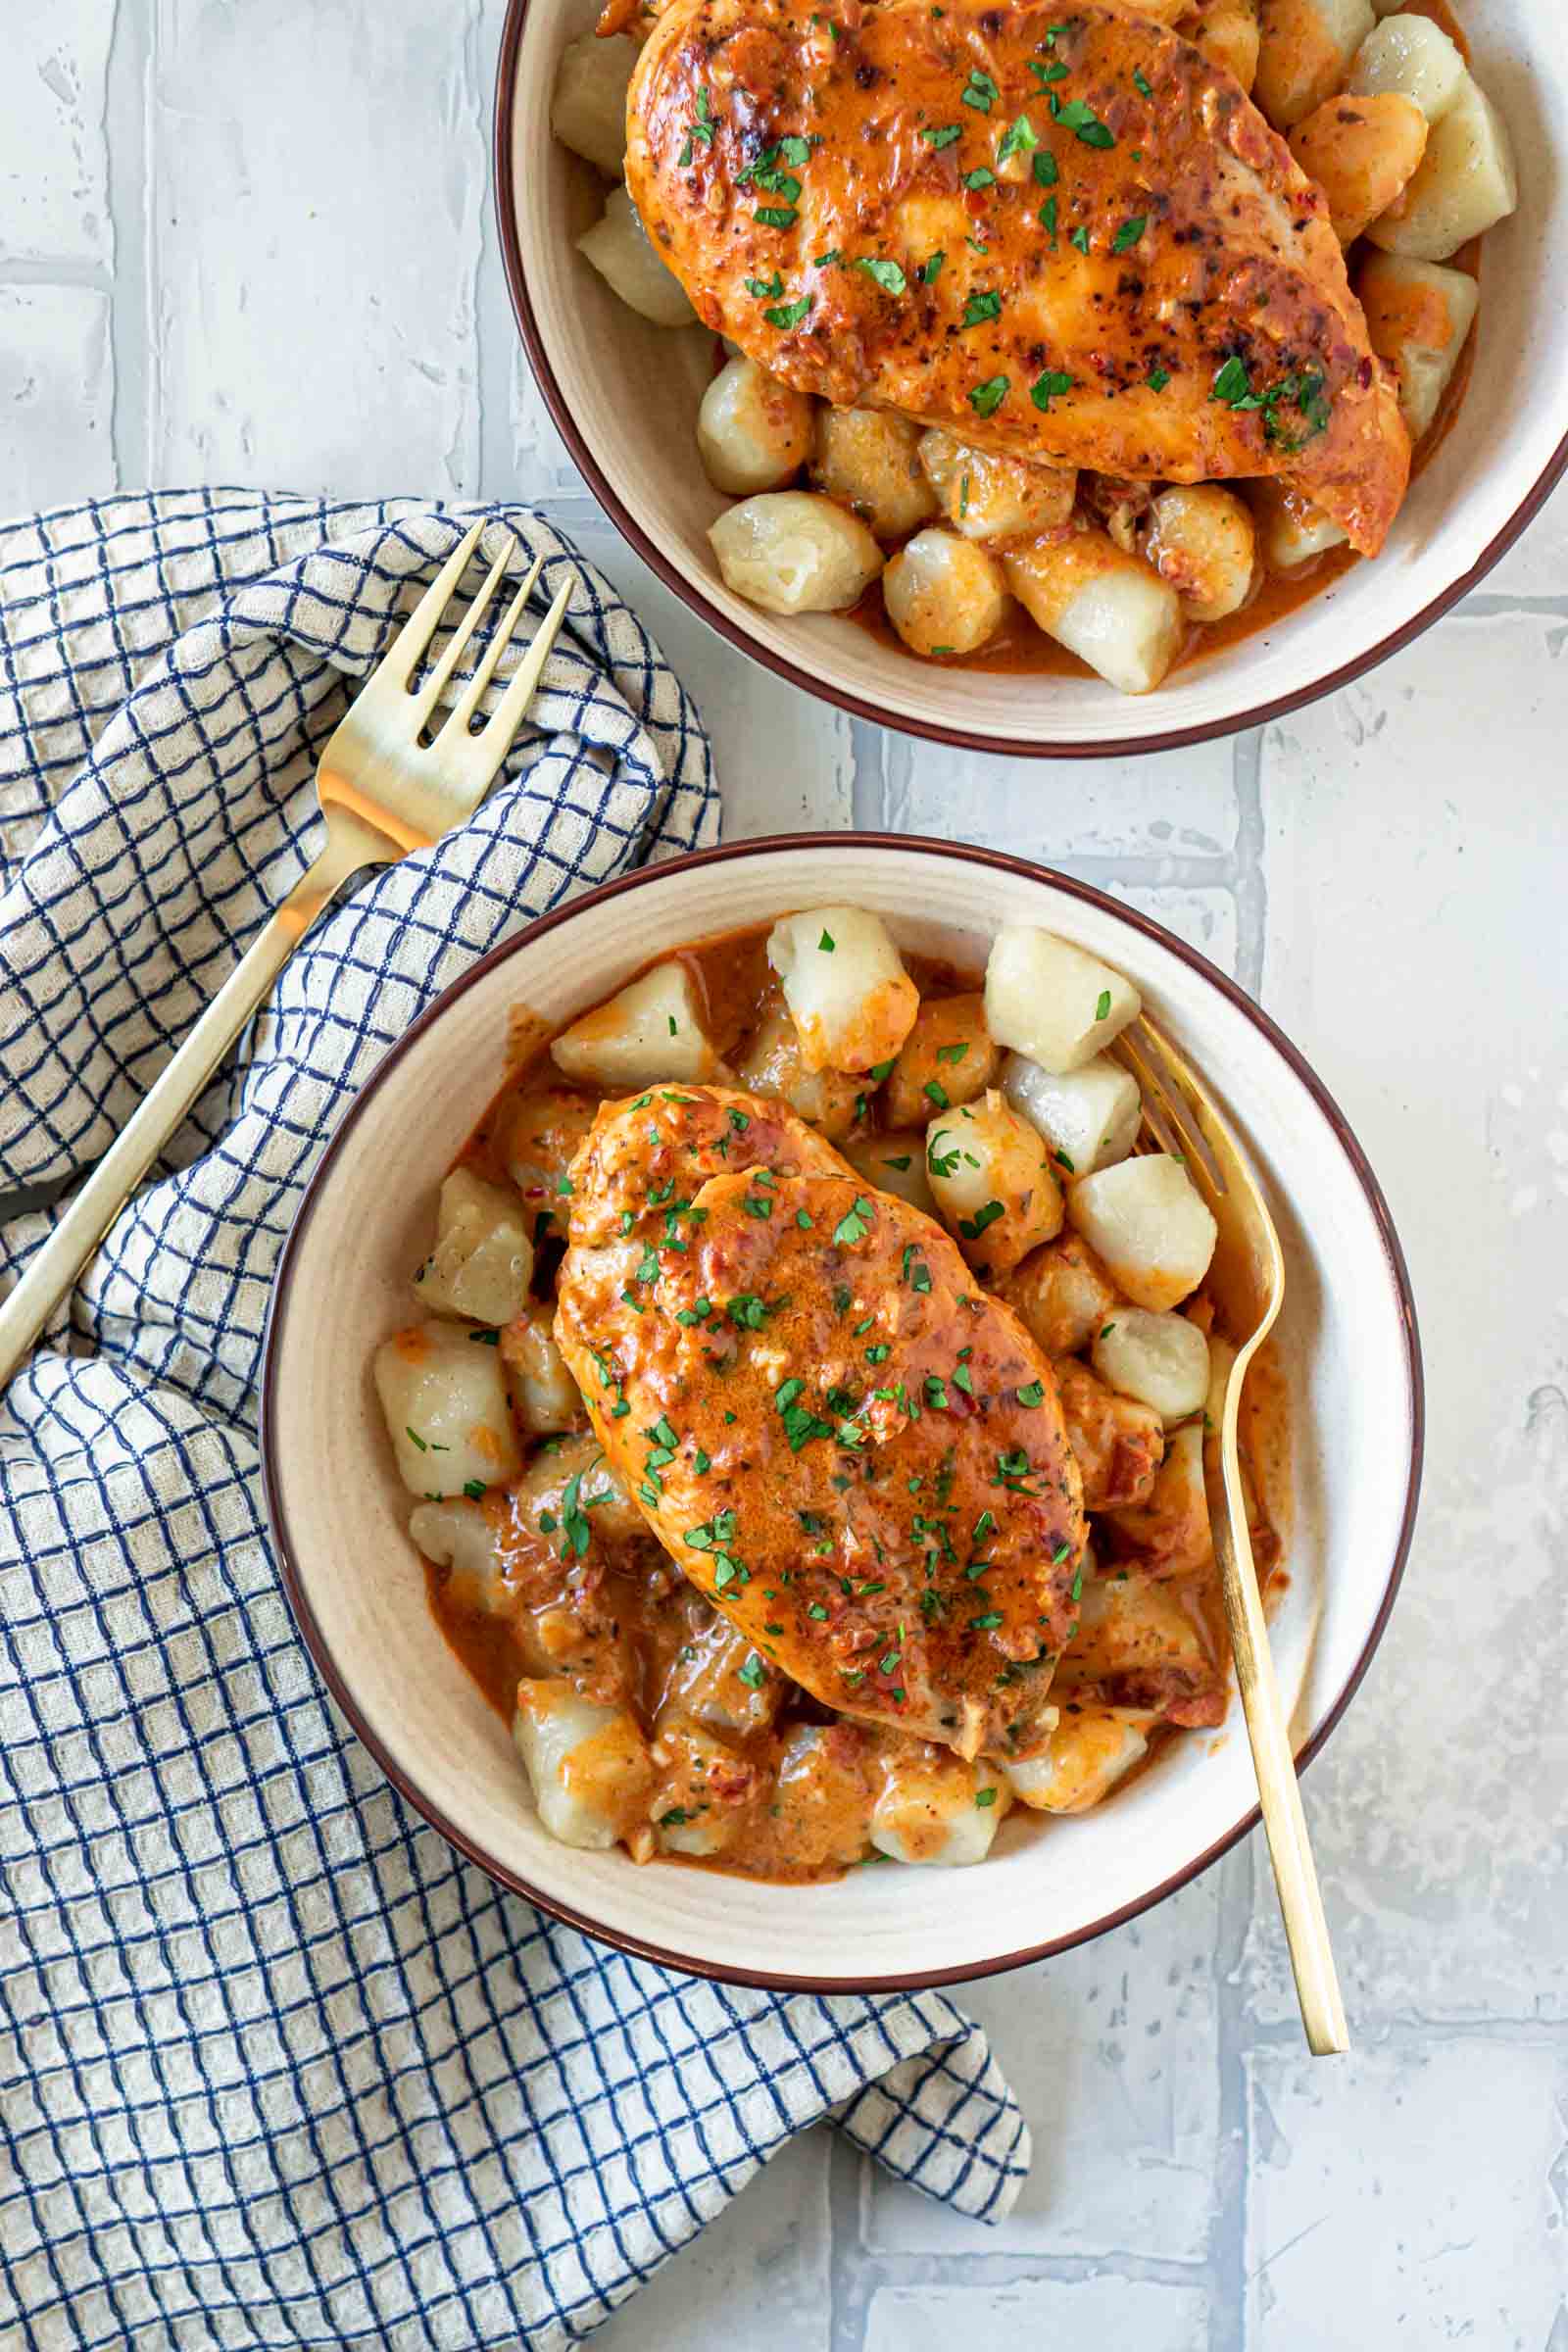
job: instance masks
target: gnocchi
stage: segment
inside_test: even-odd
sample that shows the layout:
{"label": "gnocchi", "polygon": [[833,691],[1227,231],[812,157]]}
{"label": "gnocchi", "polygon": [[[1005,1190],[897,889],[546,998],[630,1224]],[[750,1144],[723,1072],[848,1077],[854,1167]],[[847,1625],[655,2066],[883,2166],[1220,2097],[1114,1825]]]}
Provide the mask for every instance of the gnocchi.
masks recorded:
{"label": "gnocchi", "polygon": [[906,418],[880,411],[823,406],[818,410],[811,476],[814,487],[855,511],[879,540],[901,539],[936,513],[936,501],[916,460],[920,428]]}
{"label": "gnocchi", "polygon": [[764,1008],[747,1052],[737,1064],[737,1074],[749,1091],[781,1098],[832,1141],[843,1139],[854,1125],[862,1090],[854,1078],[827,1067],[813,1070],[807,1065],[796,1025],[781,996]]}
{"label": "gnocchi", "polygon": [[1005,579],[996,561],[982,548],[944,529],[922,529],[892,557],[883,574],[883,599],[888,617],[901,639],[913,651],[927,657],[970,654],[989,642],[1002,626],[1008,603]]}
{"label": "gnocchi", "polygon": [[1374,252],[1363,267],[1358,287],[1373,348],[1396,370],[1400,411],[1413,442],[1419,442],[1431,430],[1475,321],[1481,294],[1476,278],[1444,265]]}
{"label": "gnocchi", "polygon": [[1086,1243],[1076,1233],[1064,1232],[1054,1243],[1033,1252],[998,1285],[999,1294],[1013,1307],[1043,1351],[1050,1357],[1074,1354],[1087,1347],[1110,1316],[1119,1297]]}
{"label": "gnocchi", "polygon": [[708,530],[724,583],[737,594],[768,611],[784,614],[844,611],[855,605],[883,568],[882,551],[866,524],[831,500],[808,492],[782,491],[750,498],[724,512]]}
{"label": "gnocchi", "polygon": [[501,1332],[499,1344],[503,1369],[514,1412],[521,1427],[537,1437],[580,1428],[584,1417],[581,1396],[555,1338],[553,1313],[543,1308],[526,1308]]}
{"label": "gnocchi", "polygon": [[1108,1529],[1117,1561],[1132,1561],[1143,1573],[1162,1580],[1200,1575],[1209,1567],[1213,1554],[1203,1461],[1203,1425],[1192,1420],[1172,1434],[1147,1501],[1109,1514]]}
{"label": "gnocchi", "polygon": [[1070,1220],[1094,1250],[1122,1293],[1137,1305],[1154,1312],[1173,1307],[1199,1288],[1208,1270],[1217,1238],[1216,1221],[1179,1160],[1162,1152],[1128,1159],[1079,1180],[1070,1189],[1066,1209]]}
{"label": "gnocchi", "polygon": [[1161,1418],[1152,1408],[1116,1394],[1076,1358],[1066,1358],[1055,1365],[1056,1382],[1068,1437],[1080,1471],[1086,1510],[1114,1511],[1146,1500],[1152,1491],[1165,1448]]}
{"label": "gnocchi", "polygon": [[1012,1790],[998,1770],[985,1764],[969,1764],[951,1752],[909,1744],[909,1752],[895,1753],[883,1763],[883,1785],[870,1817],[870,1841],[879,1851],[909,1865],[960,1867],[982,1862],[990,1851],[997,1829],[1012,1802]]}
{"label": "gnocchi", "polygon": [[1438,122],[1456,101],[1467,74],[1463,56],[1451,38],[1429,17],[1401,12],[1386,15],[1357,50],[1348,88],[1352,97],[1396,92],[1416,103],[1429,123]]}
{"label": "gnocchi", "polygon": [[1059,539],[1005,555],[1004,566],[1009,585],[1038,626],[1121,691],[1135,695],[1151,692],[1166,675],[1182,647],[1184,627],[1180,598],[1148,564],[1117,547],[1106,532],[1088,526]]}
{"label": "gnocchi", "polygon": [[932,1112],[964,1104],[985,1092],[995,1082],[1000,1056],[986,1027],[984,997],[979,991],[925,1001],[886,1081],[885,1103],[888,1117],[899,1128],[929,1120]]}
{"label": "gnocchi", "polygon": [[1156,1313],[1131,1306],[1120,1309],[1101,1330],[1090,1353],[1098,1375],[1120,1393],[1158,1410],[1167,1429],[1202,1409],[1209,1384],[1208,1343],[1203,1332],[1184,1316],[1169,1311]]}
{"label": "gnocchi", "polygon": [[451,1605],[469,1615],[510,1617],[518,1607],[517,1588],[508,1579],[499,1542],[498,1524],[477,1499],[460,1495],[452,1499],[423,1501],[410,1515],[409,1532],[417,1549],[433,1564],[447,1570],[445,1592]]}
{"label": "gnocchi", "polygon": [[511,1322],[522,1312],[534,1269],[527,1212],[518,1197],[460,1166],[445,1179],[439,1195],[435,1248],[414,1276],[418,1302],[425,1308],[496,1327]]}
{"label": "gnocchi", "polygon": [[627,1093],[659,1080],[696,1082],[716,1074],[717,1057],[705,1031],[702,1009],[689,970],[678,962],[660,963],[565,1029],[551,1044],[552,1058],[567,1077]]}
{"label": "gnocchi", "polygon": [[667,329],[696,324],[696,315],[679,281],[661,259],[646,232],[625,186],[617,185],[609,195],[601,220],[577,238],[577,249],[625,305],[655,325]]}
{"label": "gnocchi", "polygon": [[1229,72],[1250,95],[1256,79],[1260,38],[1257,0],[1203,0],[1177,27],[1216,65]]}
{"label": "gnocchi", "polygon": [[1054,1074],[1066,1075],[1093,1061],[1141,1011],[1140,992],[1125,977],[1078,946],[1037,928],[1012,925],[999,930],[988,957],[984,1006],[991,1036]]}
{"label": "gnocchi", "polygon": [[1286,574],[1348,543],[1345,529],[1296,490],[1269,479],[1250,484],[1250,496],[1271,567]]}
{"label": "gnocchi", "polygon": [[896,1195],[934,1219],[940,1215],[925,1167],[926,1137],[923,1128],[851,1140],[844,1149],[851,1165],[874,1187]]}
{"label": "gnocchi", "polygon": [[1020,1054],[1009,1054],[1002,1071],[1002,1088],[1007,1100],[1038,1131],[1050,1147],[1055,1166],[1070,1177],[1085,1175],[1126,1157],[1134,1147],[1142,1121],[1142,1101],[1137,1084],[1127,1069],[1100,1054],[1075,1070],[1058,1074]]}
{"label": "gnocchi", "polygon": [[936,1203],[969,1263],[1002,1275],[1032,1250],[1060,1231],[1063,1213],[1061,1195],[1051,1170],[1045,1147],[1036,1131],[993,1089],[979,1102],[937,1115],[926,1131],[926,1169]]}
{"label": "gnocchi", "polygon": [[496,1348],[475,1343],[483,1336],[450,1322],[430,1321],[395,1334],[375,1350],[373,1373],[399,1474],[412,1494],[433,1499],[478,1492],[518,1477],[522,1464]]}
{"label": "gnocchi", "polygon": [[704,468],[715,489],[740,497],[779,490],[794,479],[810,452],[813,421],[810,401],[767,373],[747,357],[732,357],[706,389],[698,414],[697,442]]}
{"label": "gnocchi", "polygon": [[808,1071],[865,1072],[900,1054],[918,1011],[918,993],[886,927],[873,912],[834,905],[790,915],[775,924],[766,941],[768,961],[780,978]]}
{"label": "gnocchi", "polygon": [[1369,0],[1260,0],[1260,45],[1254,91],[1256,101],[1276,130],[1289,131],[1343,86],[1356,53],[1376,23]]}
{"label": "gnocchi", "polygon": [[1428,142],[1428,119],[1414,99],[1392,90],[1364,97],[1339,96],[1325,103],[1291,131],[1289,144],[1303,172],[1321,187],[1330,204],[1331,224],[1342,245],[1348,246],[1394,204],[1419,168]]}
{"label": "gnocchi", "polygon": [[1161,577],[1177,592],[1186,615],[1195,622],[1210,623],[1229,616],[1247,604],[1255,570],[1255,531],[1249,509],[1235,493],[1214,484],[1167,487],[1153,499],[1144,552]]}
{"label": "gnocchi", "polygon": [[1064,1713],[1046,1746],[1030,1757],[1007,1762],[1003,1768],[1015,1796],[1026,1805],[1046,1812],[1068,1814],[1084,1811],[1099,1803],[1148,1752],[1147,1725],[1151,1716],[1124,1709],[1077,1708]]}
{"label": "gnocchi", "polygon": [[596,1704],[577,1694],[564,1680],[522,1678],[517,1688],[513,1736],[524,1766],[541,1824],[561,1842],[583,1850],[608,1850],[624,1837],[644,1829],[644,1817],[654,1779],[648,1745],[632,1715],[625,1710]]}
{"label": "gnocchi", "polygon": [[1073,514],[1078,479],[1076,471],[971,449],[941,428],[932,427],[918,438],[918,461],[948,525],[965,539],[999,545],[1032,540],[1066,525]]}
{"label": "gnocchi", "polygon": [[1454,98],[1431,129],[1422,163],[1396,202],[1372,223],[1367,233],[1373,244],[1403,258],[1433,262],[1448,261],[1466,242],[1487,232],[1517,208],[1518,180],[1509,132],[1494,105],[1468,73]]}
{"label": "gnocchi", "polygon": [[613,180],[623,176],[626,130],[627,94],[637,56],[636,46],[630,39],[602,39],[591,33],[566,43],[558,67],[551,113],[551,126],[555,137]]}

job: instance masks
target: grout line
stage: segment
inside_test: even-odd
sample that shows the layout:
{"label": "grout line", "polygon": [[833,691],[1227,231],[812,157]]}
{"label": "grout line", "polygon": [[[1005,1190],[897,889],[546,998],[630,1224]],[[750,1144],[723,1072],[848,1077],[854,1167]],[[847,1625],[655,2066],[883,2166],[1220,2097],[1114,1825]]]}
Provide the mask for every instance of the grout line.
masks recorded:
{"label": "grout line", "polygon": [[146,488],[153,478],[152,420],[156,412],[158,356],[154,296],[153,172],[148,123],[156,35],[151,18],[159,0],[115,0],[104,86],[102,116],[112,251],[110,324],[113,385],[111,430],[116,485],[121,490]]}
{"label": "grout line", "polygon": [[11,287],[36,286],[84,289],[108,294],[112,288],[112,272],[108,267],[99,263],[63,257],[28,258],[9,257],[0,252],[0,286]]}

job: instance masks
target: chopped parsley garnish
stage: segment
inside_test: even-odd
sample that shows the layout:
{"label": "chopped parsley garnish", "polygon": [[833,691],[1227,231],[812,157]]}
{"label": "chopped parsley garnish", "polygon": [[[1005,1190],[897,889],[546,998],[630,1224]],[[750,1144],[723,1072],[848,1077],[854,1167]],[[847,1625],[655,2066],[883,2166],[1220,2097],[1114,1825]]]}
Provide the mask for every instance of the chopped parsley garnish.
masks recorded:
{"label": "chopped parsley garnish", "polygon": [[1116,143],[1109,127],[1097,118],[1092,107],[1082,100],[1071,100],[1062,105],[1053,100],[1054,117],[1062,127],[1073,131],[1081,143],[1098,149],[1109,149]]}
{"label": "chopped parsley garnish", "polygon": [[921,282],[928,285],[934,284],[939,276],[946,258],[944,250],[934,252],[916,273]]}
{"label": "chopped parsley garnish", "polygon": [[975,386],[968,394],[969,404],[978,416],[989,418],[1001,407],[1009,390],[1010,380],[1006,374],[998,374]]}
{"label": "chopped parsley garnish", "polygon": [[763,1329],[769,1309],[761,1298],[754,1294],[739,1294],[726,1302],[725,1315],[737,1328],[759,1330]]}
{"label": "chopped parsley garnish", "polygon": [[783,281],[781,275],[776,272],[767,278],[748,277],[745,281],[747,291],[759,300],[777,299],[783,293]]}
{"label": "chopped parsley garnish", "polygon": [[994,1787],[977,1789],[974,1801],[976,1806],[982,1808],[989,1808],[995,1804],[997,1796],[997,1790]]}
{"label": "chopped parsley garnish", "polygon": [[770,1219],[773,1211],[773,1200],[764,1194],[748,1194],[744,1199],[743,1206],[748,1214],[759,1220]]}
{"label": "chopped parsley garnish", "polygon": [[766,1668],[760,1657],[754,1651],[743,1666],[738,1669],[738,1679],[754,1690],[761,1689],[766,1679]]}
{"label": "chopped parsley garnish", "polygon": [[1053,249],[1055,249],[1058,225],[1058,199],[1054,193],[1040,209],[1038,219],[1051,236]]}
{"label": "chopped parsley garnish", "polygon": [[789,331],[802,322],[811,310],[813,297],[808,294],[788,305],[773,307],[764,311],[763,316],[767,323],[782,331]]}
{"label": "chopped parsley garnish", "polygon": [[[1058,61],[1045,66],[1031,58],[1027,62],[1029,71],[1034,74],[1043,87],[1049,88],[1053,84],[1066,77],[1069,69]],[[1054,39],[1054,34],[1047,37]]]}
{"label": "chopped parsley garnish", "polygon": [[870,1200],[858,1195],[833,1232],[832,1239],[834,1246],[848,1246],[862,1240],[869,1231],[874,1212]]}
{"label": "chopped parsley garnish", "polygon": [[811,267],[819,269],[842,264],[844,257],[841,249],[832,249],[814,258]]}
{"label": "chopped parsley garnish", "polygon": [[1170,372],[1161,367],[1156,366],[1151,369],[1147,381],[1148,387],[1155,393],[1161,392],[1171,381]]}
{"label": "chopped parsley garnish", "polygon": [[1087,258],[1090,252],[1089,232],[1086,225],[1081,224],[1069,233],[1068,242]]}
{"label": "chopped parsley garnish", "polygon": [[965,328],[997,318],[1000,315],[1002,307],[1002,297],[1000,292],[972,293],[967,299],[959,325]]}
{"label": "chopped parsley garnish", "polygon": [[482,1499],[487,1491],[483,1481],[471,1480],[464,1484],[463,1492],[465,1495],[474,1499]]}
{"label": "chopped parsley garnish", "polygon": [[834,953],[836,949],[836,943],[830,933],[824,928],[819,938],[818,945],[819,951],[830,954]]}
{"label": "chopped parsley garnish", "polygon": [[980,1208],[972,1219],[959,1219],[959,1232],[963,1238],[971,1240],[978,1239],[985,1230],[1004,1213],[1003,1203],[996,1200],[990,1200]]}
{"label": "chopped parsley garnish", "polygon": [[962,134],[962,125],[955,123],[941,126],[923,128],[918,134],[924,142],[939,151],[945,149],[959,139]]}
{"label": "chopped parsley garnish", "polygon": [[1151,85],[1141,69],[1135,69],[1132,74],[1133,84],[1146,99],[1152,99],[1153,93]]}
{"label": "chopped parsley garnish", "polygon": [[798,217],[797,211],[792,207],[760,207],[753,216],[759,224],[781,230],[788,229],[794,225]]}
{"label": "chopped parsley garnish", "polygon": [[1054,155],[1048,149],[1042,149],[1033,156],[1032,171],[1035,182],[1042,187],[1049,188],[1056,186],[1058,178],[1058,168]]}
{"label": "chopped parsley garnish", "polygon": [[1262,402],[1252,394],[1250,377],[1245,363],[1235,355],[1226,360],[1215,375],[1210,396],[1212,402],[1235,408],[1258,408]]}
{"label": "chopped parsley garnish", "polygon": [[1044,1400],[1044,1391],[1042,1383],[1034,1382],[1019,1389],[1016,1394],[1018,1402],[1026,1407],[1032,1408],[1040,1406]]}
{"label": "chopped parsley garnish", "polygon": [[1043,413],[1050,414],[1053,400],[1072,390],[1074,379],[1068,374],[1058,370],[1045,370],[1031,386],[1030,396],[1032,404]]}
{"label": "chopped parsley garnish", "polygon": [[967,85],[961,95],[961,103],[987,115],[1000,93],[998,85],[993,78],[978,69],[972,69]]}
{"label": "chopped parsley garnish", "polygon": [[973,1630],[994,1630],[1004,1623],[1003,1612],[992,1610],[970,1618],[968,1622]]}
{"label": "chopped parsley garnish", "polygon": [[1102,1022],[1109,1016],[1111,1005],[1111,996],[1109,990],[1102,990],[1097,1000],[1095,1019]]}
{"label": "chopped parsley garnish", "polygon": [[1111,242],[1111,252],[1118,255],[1128,251],[1139,242],[1148,225],[1147,215],[1128,218],[1117,231]]}
{"label": "chopped parsley garnish", "polygon": [[951,1108],[950,1098],[938,1079],[932,1079],[925,1082],[922,1088],[922,1093],[939,1111]]}
{"label": "chopped parsley garnish", "polygon": [[1003,135],[997,147],[997,161],[999,165],[1006,161],[1015,154],[1029,152],[1038,148],[1038,137],[1026,114],[1020,114]]}
{"label": "chopped parsley garnish", "polygon": [[857,257],[854,267],[864,271],[883,290],[896,296],[904,294],[906,290],[906,278],[899,263],[880,258]]}
{"label": "chopped parsley garnish", "polygon": [[966,189],[977,191],[996,184],[996,175],[989,166],[980,166],[969,172],[960,175],[960,182]]}
{"label": "chopped parsley garnish", "polygon": [[715,133],[715,124],[710,109],[710,92],[706,86],[699,90],[696,103],[695,118],[688,127],[688,134],[679,158],[679,167],[684,169],[692,163],[695,143],[710,149]]}

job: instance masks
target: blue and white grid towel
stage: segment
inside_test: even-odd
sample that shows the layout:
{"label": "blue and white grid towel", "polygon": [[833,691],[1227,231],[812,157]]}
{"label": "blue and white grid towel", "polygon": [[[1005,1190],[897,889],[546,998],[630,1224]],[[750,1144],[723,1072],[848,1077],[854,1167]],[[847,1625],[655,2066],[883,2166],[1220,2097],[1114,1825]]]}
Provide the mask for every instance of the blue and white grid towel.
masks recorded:
{"label": "blue and white grid towel", "polygon": [[[396,1796],[333,1712],[294,1633],[268,1554],[257,1487],[256,1384],[270,1274],[306,1182],[343,1109],[390,1041],[478,955],[582,886],[718,835],[710,751],[695,710],[632,612],[536,514],[497,508],[486,555],[507,529],[547,557],[541,601],[567,568],[578,582],[528,738],[470,825],[363,884],[309,939],[145,1193],[122,1214],[70,1308],[0,1403],[0,2342],[32,2348],[549,2347],[585,2334],[725,2204],[792,2134],[826,2115],[897,2173],[972,2216],[1001,2216],[1028,2165],[1026,2130],[981,2035],[943,1997],[782,1998],[675,1978],[562,1930],[466,1865]],[[312,852],[315,760],[345,700],[468,518],[407,502],[354,508],[218,491],[111,501],[0,529],[0,1195],[64,1178],[93,1159]],[[0,1286],[47,1231],[38,1211],[0,1225]]]}

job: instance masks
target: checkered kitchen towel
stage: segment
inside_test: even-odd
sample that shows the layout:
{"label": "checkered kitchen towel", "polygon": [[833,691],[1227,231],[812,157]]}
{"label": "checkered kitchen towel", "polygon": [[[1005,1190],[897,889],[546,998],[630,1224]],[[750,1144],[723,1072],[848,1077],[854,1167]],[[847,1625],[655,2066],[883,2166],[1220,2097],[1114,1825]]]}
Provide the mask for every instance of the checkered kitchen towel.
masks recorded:
{"label": "checkered kitchen towel", "polygon": [[[566,570],[578,583],[531,730],[488,803],[463,831],[365,882],[310,937],[145,1193],[121,1216],[65,1316],[0,1403],[0,2343],[38,2347],[550,2347],[584,2335],[714,2214],[795,2132],[827,2115],[893,2170],[972,2216],[1004,2212],[1027,2166],[1026,2131],[981,2036],[943,1997],[785,1999],[675,1978],[562,1930],[468,1867],[396,1796],[333,1713],[286,1615],[262,1529],[254,1421],[264,1313],[275,1255],[329,1133],[386,1045],[479,954],[586,884],[717,836],[709,748],[693,708],[632,612],[536,514],[498,508],[484,554],[509,530],[547,558],[540,604]],[[350,508],[208,491],[61,511],[0,531],[0,1195],[65,1178],[92,1159],[313,852],[315,760],[345,701],[467,518],[407,502]],[[0,1225],[0,1287],[48,1229],[37,1211]]]}

